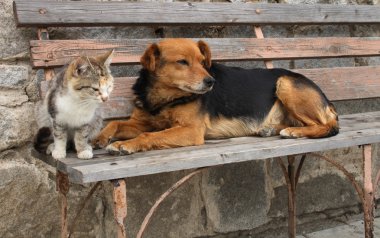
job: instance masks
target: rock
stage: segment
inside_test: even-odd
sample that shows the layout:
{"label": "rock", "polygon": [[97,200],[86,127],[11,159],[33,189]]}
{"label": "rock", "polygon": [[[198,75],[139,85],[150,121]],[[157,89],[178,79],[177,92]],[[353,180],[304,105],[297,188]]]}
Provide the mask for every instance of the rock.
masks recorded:
{"label": "rock", "polygon": [[234,231],[252,229],[267,223],[270,219],[267,215],[270,206],[270,202],[271,191],[267,189],[267,179],[265,169],[265,163],[261,161],[248,162],[236,164],[232,164],[215,168],[210,168],[203,178],[202,189],[205,202],[207,216],[214,232],[224,233]]}
{"label": "rock", "polygon": [[28,97],[25,93],[25,92],[18,90],[8,90],[4,91],[1,91],[0,98],[0,106],[9,107],[14,107],[19,106],[28,101]]}
{"label": "rock", "polygon": [[[321,212],[330,209],[335,209],[341,207],[347,207],[355,205],[359,202],[355,191],[350,182],[337,175],[331,174],[326,174],[326,175],[312,179],[304,183],[300,183],[297,189],[297,214],[307,214],[317,212]],[[278,217],[278,216],[287,217],[287,186],[282,186],[275,189],[275,195],[272,201],[269,216]],[[309,192],[311,191],[319,191],[317,192]]]}
{"label": "rock", "polygon": [[35,131],[34,112],[34,104],[27,102],[18,107],[11,108],[0,106],[0,151],[10,148],[15,147],[22,145],[31,140],[32,136]]}
{"label": "rock", "polygon": [[28,68],[24,66],[3,65],[0,65],[0,88],[13,89],[22,89],[25,85],[29,77],[28,74]]}
{"label": "rock", "polygon": [[13,11],[13,0],[2,0],[0,3],[0,20],[1,24],[0,33],[0,59],[8,58],[8,59],[23,52],[29,52],[29,39],[36,39],[36,29],[32,28],[31,29],[25,28],[17,28],[14,20]]}
{"label": "rock", "polygon": [[47,178],[47,174],[39,170],[36,166],[26,163],[20,155],[15,151],[8,151],[0,154],[0,202],[2,209],[0,209],[0,237],[57,237],[58,233],[53,231],[58,231],[59,221],[59,217],[57,213],[58,209],[56,200],[55,189],[53,182]]}
{"label": "rock", "polygon": [[[58,198],[54,180],[49,178],[49,173],[40,163],[31,157],[31,163],[27,163],[24,157],[18,151],[8,150],[0,154],[0,202],[1,206],[0,213],[0,237],[14,238],[25,237],[40,237],[47,238],[60,236],[60,210],[58,206]],[[78,220],[78,226],[81,232],[74,235],[78,238],[97,238],[106,237],[102,232],[104,229],[102,224],[104,209],[102,197],[100,197],[96,194],[90,199],[88,204]],[[69,200],[69,225],[73,220],[74,216],[89,189],[72,185],[68,196]]]}
{"label": "rock", "polygon": [[[203,205],[199,186],[200,182],[200,175],[195,175],[191,180],[184,184],[170,195],[158,208],[152,218],[144,234],[144,238],[157,238],[161,237],[170,238],[187,238],[198,237],[210,234],[207,230],[207,224],[205,214],[201,212]],[[128,212],[126,223],[128,237],[135,237],[145,216],[151,207],[160,196],[176,182],[190,172],[186,171],[184,172],[166,173],[140,177],[126,178],[127,190]],[[105,237],[116,237],[115,222],[114,224],[112,209],[108,209],[105,218]],[[112,186],[108,186],[107,182],[107,189],[104,194],[107,198],[107,208],[112,208]]]}

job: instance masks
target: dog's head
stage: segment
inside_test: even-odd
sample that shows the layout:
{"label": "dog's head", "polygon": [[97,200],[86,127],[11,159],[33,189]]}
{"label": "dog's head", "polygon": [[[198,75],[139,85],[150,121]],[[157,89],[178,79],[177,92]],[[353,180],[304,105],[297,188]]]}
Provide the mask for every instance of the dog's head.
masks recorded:
{"label": "dog's head", "polygon": [[154,75],[157,80],[168,87],[174,87],[187,92],[199,94],[205,93],[211,90],[216,80],[207,72],[207,69],[211,67],[211,53],[208,45],[202,41],[195,42],[188,39],[167,39],[158,43],[151,44],[146,50],[140,60],[143,67]]}

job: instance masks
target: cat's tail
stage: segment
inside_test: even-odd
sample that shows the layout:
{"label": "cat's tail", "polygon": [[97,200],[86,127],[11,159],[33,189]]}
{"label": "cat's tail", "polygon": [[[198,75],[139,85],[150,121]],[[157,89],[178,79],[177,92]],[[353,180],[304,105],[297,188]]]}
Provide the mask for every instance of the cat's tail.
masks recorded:
{"label": "cat's tail", "polygon": [[34,146],[35,150],[41,153],[45,154],[49,145],[54,142],[53,141],[53,140],[51,131],[49,127],[43,127],[39,129],[35,137],[34,142]]}

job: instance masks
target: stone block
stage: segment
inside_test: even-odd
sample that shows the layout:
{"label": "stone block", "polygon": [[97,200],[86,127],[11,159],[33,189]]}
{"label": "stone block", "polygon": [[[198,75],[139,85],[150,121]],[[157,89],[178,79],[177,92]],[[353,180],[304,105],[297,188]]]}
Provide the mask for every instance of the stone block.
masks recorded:
{"label": "stone block", "polygon": [[17,28],[14,20],[13,11],[13,0],[2,0],[0,3],[0,20],[1,24],[0,33],[0,59],[11,57],[18,54],[21,52],[28,52],[29,46],[29,39],[36,39],[37,36],[35,28],[30,29],[26,28]]}
{"label": "stone block", "polygon": [[18,90],[3,90],[5,91],[1,91],[0,98],[0,106],[9,107],[14,107],[19,106],[28,101],[28,97],[25,93],[25,92]]}
{"label": "stone block", "polygon": [[267,215],[270,205],[271,189],[268,185],[268,180],[266,176],[265,162],[261,161],[247,162],[227,165],[215,168],[210,168],[203,178],[202,187],[202,191],[205,202],[207,216],[213,230],[218,233],[224,233],[234,231],[252,229],[268,222],[270,218]]}
{"label": "stone block", "polygon": [[[307,234],[304,236],[297,236],[297,238],[305,238],[303,237],[312,238],[326,238],[337,237],[352,238],[363,237],[364,235],[364,228],[363,221],[356,221],[348,224],[342,225],[332,228]],[[380,235],[380,220],[378,217],[374,222],[374,237],[379,237]]]}
{"label": "stone block", "polygon": [[[54,180],[50,179],[49,173],[40,162],[30,157],[30,163],[26,162],[28,155],[24,155],[24,152],[20,152],[12,150],[8,150],[0,153],[0,202],[1,206],[0,213],[0,237],[14,238],[25,237],[45,237],[47,238],[60,236],[60,210],[58,206],[58,198]],[[105,230],[102,223],[105,210],[101,196],[103,190],[102,189],[91,198],[78,220],[77,227],[81,230],[74,235],[79,238],[99,238],[106,237],[103,232]],[[69,224],[71,225],[74,216],[78,210],[78,207],[90,189],[75,185],[71,185],[70,191],[68,196],[69,200]]]}
{"label": "stone block", "polygon": [[1,206],[0,213],[0,237],[56,237],[59,224],[59,219],[56,198],[54,190],[55,190],[53,183],[47,179],[47,174],[42,172],[34,165],[26,163],[18,152],[14,151],[7,151],[0,154],[0,202]]}
{"label": "stone block", "polygon": [[22,145],[31,140],[32,137],[35,130],[34,113],[34,104],[26,102],[19,106],[14,108],[10,108],[2,106],[0,106],[0,151],[10,148],[15,147]]}
{"label": "stone block", "polygon": [[[354,189],[351,185],[350,182],[337,175],[331,174],[325,174],[324,176],[318,177],[299,184],[297,188],[297,215],[317,212],[321,212],[325,210],[356,205],[358,201],[357,195]],[[274,189],[275,195],[272,201],[269,216],[280,217],[278,216],[287,217],[287,186],[282,186]]]}
{"label": "stone block", "polygon": [[28,75],[28,68],[24,66],[6,65],[0,65],[0,88],[13,89],[21,89],[26,86],[25,85],[28,80],[29,76]]}
{"label": "stone block", "polygon": [[[199,186],[200,182],[200,175],[196,175],[191,180],[184,184],[177,190],[172,193],[159,207],[153,217],[144,234],[144,238],[156,238],[160,237],[171,238],[186,238],[197,237],[210,234],[207,230],[207,221],[205,215],[202,211],[204,209]],[[190,172],[188,171],[168,173],[138,177],[126,178],[127,189],[128,213],[125,225],[127,229],[128,237],[135,237],[139,229],[144,218],[157,199],[178,180]],[[105,237],[116,237],[115,228],[112,209],[108,209],[105,214]],[[107,187],[105,193],[107,208],[112,208],[112,187],[110,183],[106,183]]]}

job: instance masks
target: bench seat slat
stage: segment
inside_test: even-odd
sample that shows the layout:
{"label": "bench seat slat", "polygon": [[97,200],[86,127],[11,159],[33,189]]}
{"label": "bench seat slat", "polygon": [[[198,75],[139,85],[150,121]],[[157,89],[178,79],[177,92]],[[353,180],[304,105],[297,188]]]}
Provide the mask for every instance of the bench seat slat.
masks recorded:
{"label": "bench seat slat", "polygon": [[129,2],[107,2],[73,1],[67,2],[40,0],[15,0],[14,5],[14,10],[18,26],[92,26],[115,25],[175,25],[202,24],[225,25],[252,24],[297,24],[312,23],[316,24],[369,23],[380,23],[380,7],[376,6],[345,5],[345,6],[322,4],[305,5],[279,4],[227,3],[196,3],[178,2],[174,3],[144,2],[137,3]]}
{"label": "bench seat slat", "polygon": [[85,183],[97,181],[159,173],[230,163],[264,159],[292,154],[304,153],[352,146],[377,142],[380,140],[380,112],[370,112],[368,113],[354,114],[341,116],[340,121],[341,129],[341,133],[334,137],[321,139],[281,139],[277,137],[264,138],[250,137],[235,138],[223,140],[209,141],[203,146],[177,148],[165,150],[144,152],[126,156],[110,156],[101,151],[96,151],[96,155],[94,159],[85,161],[76,159],[75,155],[71,155],[67,158],[57,162],[51,159],[44,159],[49,163],[53,165],[57,165],[59,170],[67,172],[71,181],[77,183]]}
{"label": "bench seat slat", "polygon": [[[203,40],[210,44],[213,59],[219,61],[256,60],[269,60],[292,59],[341,57],[366,56],[380,56],[380,37],[322,37],[320,38],[268,38],[264,39],[250,38],[204,38]],[[116,49],[116,53],[112,63],[119,64],[138,64],[142,54],[147,46],[152,43],[158,41],[157,39],[135,39],[101,40],[83,39],[81,40],[44,40],[46,41],[32,40],[30,43],[32,64],[34,68],[45,68],[62,66],[71,60],[81,55],[85,55],[92,56],[103,53],[111,49]]]}
{"label": "bench seat slat", "polygon": [[[380,66],[364,66],[362,67],[351,67],[331,68],[309,69],[299,69],[293,70],[307,76],[320,86],[330,100],[336,101],[340,100],[357,99],[380,97],[380,82],[379,78],[380,72]],[[124,118],[130,115],[133,108],[131,101],[134,98],[133,93],[131,88],[137,77],[121,77],[119,78],[115,78],[115,83],[114,90],[111,95],[111,99],[102,106],[102,114],[105,119],[118,118]],[[45,94],[48,82],[44,81],[41,84],[42,97]]]}

